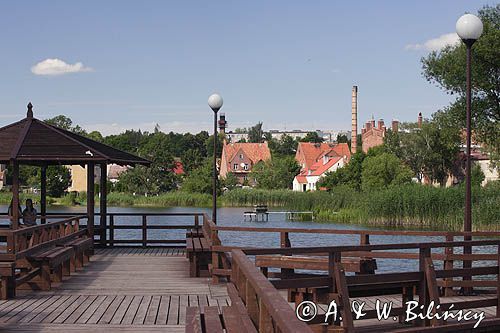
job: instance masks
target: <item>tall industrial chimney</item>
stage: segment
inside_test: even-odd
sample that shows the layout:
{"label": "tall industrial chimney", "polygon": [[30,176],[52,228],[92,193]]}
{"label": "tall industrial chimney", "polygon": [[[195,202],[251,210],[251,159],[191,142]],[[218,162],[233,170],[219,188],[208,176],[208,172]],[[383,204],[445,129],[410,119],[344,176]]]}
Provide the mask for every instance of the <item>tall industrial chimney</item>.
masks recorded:
{"label": "tall industrial chimney", "polygon": [[418,122],[418,128],[421,128],[422,127],[423,117],[421,112],[419,112],[418,117],[417,124]]}
{"label": "tall industrial chimney", "polygon": [[225,113],[221,113],[220,116],[218,123],[219,127],[219,132],[223,134],[225,134],[225,131],[227,127],[227,122],[225,118]]}
{"label": "tall industrial chimney", "polygon": [[352,120],[351,141],[351,151],[353,154],[356,153],[357,149],[357,96],[358,88],[357,86],[353,86],[352,91]]}

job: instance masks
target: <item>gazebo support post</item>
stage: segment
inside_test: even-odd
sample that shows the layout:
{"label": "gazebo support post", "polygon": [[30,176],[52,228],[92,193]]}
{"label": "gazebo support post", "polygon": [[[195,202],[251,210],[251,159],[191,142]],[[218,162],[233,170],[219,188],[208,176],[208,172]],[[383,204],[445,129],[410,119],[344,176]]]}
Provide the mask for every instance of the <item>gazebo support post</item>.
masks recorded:
{"label": "gazebo support post", "polygon": [[44,224],[46,223],[47,205],[47,165],[43,165],[41,168],[41,188],[40,207],[41,211],[40,212],[42,217],[41,218],[41,223]]}
{"label": "gazebo support post", "polygon": [[100,166],[100,187],[99,185],[100,193],[100,243],[103,247],[107,245],[107,239],[106,241],[107,235],[106,225],[107,219],[107,164],[103,162]]}
{"label": "gazebo support post", "polygon": [[94,168],[94,163],[90,161],[87,165],[87,218],[88,216],[87,224],[87,228],[89,236],[93,241],[94,237],[94,213],[95,215],[94,208],[94,175],[95,177]]}
{"label": "gazebo support post", "polygon": [[20,206],[19,191],[19,166],[18,162],[13,160],[11,164],[13,168],[12,187],[12,207],[11,211],[12,215],[12,229],[17,230],[19,227],[19,219],[20,219],[18,206]]}

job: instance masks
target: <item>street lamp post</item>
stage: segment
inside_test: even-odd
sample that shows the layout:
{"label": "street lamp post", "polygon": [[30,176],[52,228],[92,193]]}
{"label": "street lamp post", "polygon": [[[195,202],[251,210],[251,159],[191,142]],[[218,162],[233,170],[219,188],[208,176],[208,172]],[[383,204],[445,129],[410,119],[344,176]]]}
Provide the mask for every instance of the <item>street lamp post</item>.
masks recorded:
{"label": "street lamp post", "polygon": [[[466,46],[467,51],[466,52],[466,194],[465,203],[464,232],[472,232],[472,218],[471,195],[471,52],[472,46],[481,35],[483,30],[483,26],[481,21],[477,16],[470,14],[465,14],[458,19],[456,23],[456,31],[458,35],[462,40]],[[463,268],[471,268],[471,260],[463,261]],[[464,249],[464,254],[471,254],[472,250],[470,246],[466,246]],[[469,235],[464,237],[464,240],[470,240],[473,238]]]}
{"label": "street lamp post", "polygon": [[217,130],[217,114],[223,104],[223,100],[221,96],[217,94],[212,94],[208,99],[208,104],[213,111],[214,115],[214,129],[213,134],[214,138],[213,149],[213,188],[212,195],[213,199],[212,208],[212,221],[216,224],[217,216],[217,177],[218,179],[217,170],[217,139],[218,135]]}

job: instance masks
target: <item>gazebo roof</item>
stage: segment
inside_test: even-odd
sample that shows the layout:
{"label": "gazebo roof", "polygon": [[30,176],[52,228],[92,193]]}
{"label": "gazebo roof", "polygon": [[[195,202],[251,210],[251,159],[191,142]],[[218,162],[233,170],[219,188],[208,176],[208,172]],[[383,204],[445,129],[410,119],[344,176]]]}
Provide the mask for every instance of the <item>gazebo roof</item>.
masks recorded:
{"label": "gazebo roof", "polygon": [[148,165],[152,162],[126,152],[119,150],[77,134],[46,123],[33,117],[32,107],[31,102],[28,106],[27,117],[15,123],[0,128],[0,163],[7,163],[13,160],[23,164],[86,164],[90,162],[99,163],[113,163],[121,165],[133,165],[137,164]]}

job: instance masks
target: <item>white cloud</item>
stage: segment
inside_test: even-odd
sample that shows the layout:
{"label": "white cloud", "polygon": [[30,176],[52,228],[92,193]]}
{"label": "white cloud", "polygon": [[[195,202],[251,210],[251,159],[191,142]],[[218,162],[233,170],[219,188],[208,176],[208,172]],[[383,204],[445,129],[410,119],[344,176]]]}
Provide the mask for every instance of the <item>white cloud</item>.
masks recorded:
{"label": "white cloud", "polygon": [[438,51],[445,47],[445,46],[457,44],[460,40],[457,34],[454,32],[452,33],[448,33],[432,39],[428,40],[421,44],[410,44],[406,45],[405,50],[421,50],[434,51]]}
{"label": "white cloud", "polygon": [[70,73],[87,72],[92,71],[93,69],[85,66],[80,62],[73,64],[69,64],[62,60],[55,58],[48,58],[38,63],[31,68],[31,72],[36,75],[44,75],[53,76],[66,74]]}

